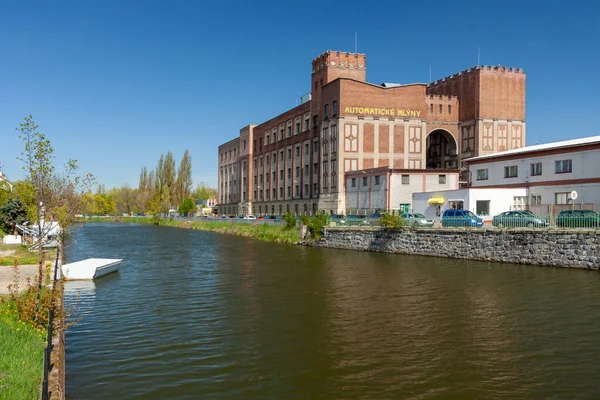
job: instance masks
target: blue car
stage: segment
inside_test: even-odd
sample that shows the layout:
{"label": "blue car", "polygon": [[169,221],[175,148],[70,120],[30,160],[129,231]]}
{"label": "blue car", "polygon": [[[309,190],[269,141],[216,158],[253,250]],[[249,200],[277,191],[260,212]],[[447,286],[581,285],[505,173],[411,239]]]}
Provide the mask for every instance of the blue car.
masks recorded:
{"label": "blue car", "polygon": [[442,227],[481,227],[483,224],[483,220],[475,215],[475,214],[468,210],[445,210],[442,216]]}

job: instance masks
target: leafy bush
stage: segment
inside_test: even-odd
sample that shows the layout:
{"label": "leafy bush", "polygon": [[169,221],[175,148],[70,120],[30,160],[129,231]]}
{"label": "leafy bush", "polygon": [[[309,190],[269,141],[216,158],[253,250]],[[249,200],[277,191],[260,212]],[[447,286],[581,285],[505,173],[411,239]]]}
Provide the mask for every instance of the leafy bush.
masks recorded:
{"label": "leafy bush", "polygon": [[286,229],[291,229],[295,228],[296,224],[296,219],[294,215],[290,213],[287,213],[283,215],[283,220],[285,221],[286,225]]}
{"label": "leafy bush", "polygon": [[387,214],[387,213],[381,215],[380,222],[381,226],[387,228],[400,228],[405,225],[404,221],[401,216],[397,215]]}
{"label": "leafy bush", "polygon": [[323,213],[318,213],[309,219],[308,226],[311,236],[318,238],[321,236],[323,227],[329,225],[330,215]]}
{"label": "leafy bush", "polygon": [[307,226],[309,225],[310,221],[310,217],[307,215],[302,215],[300,218],[301,224]]}
{"label": "leafy bush", "polygon": [[10,198],[5,204],[0,207],[0,228],[9,234],[14,232],[16,224],[22,224],[27,221],[27,212],[22,202],[18,199]]}

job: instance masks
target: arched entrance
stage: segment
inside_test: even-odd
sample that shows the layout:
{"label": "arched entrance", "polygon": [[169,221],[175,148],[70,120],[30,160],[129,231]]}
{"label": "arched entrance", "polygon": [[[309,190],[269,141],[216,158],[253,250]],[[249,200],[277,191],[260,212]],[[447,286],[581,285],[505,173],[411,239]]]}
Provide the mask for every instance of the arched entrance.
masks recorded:
{"label": "arched entrance", "polygon": [[458,149],[457,144],[453,136],[448,131],[441,129],[436,129],[429,133],[426,140],[427,149],[426,152],[426,169],[459,169]]}

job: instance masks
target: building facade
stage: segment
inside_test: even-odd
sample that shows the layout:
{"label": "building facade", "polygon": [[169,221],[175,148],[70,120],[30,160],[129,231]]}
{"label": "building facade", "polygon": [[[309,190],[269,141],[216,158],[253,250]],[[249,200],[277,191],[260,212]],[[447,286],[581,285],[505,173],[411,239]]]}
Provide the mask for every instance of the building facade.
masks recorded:
{"label": "building facade", "polygon": [[430,84],[374,84],[366,82],[366,56],[362,54],[327,51],[312,61],[311,90],[300,105],[258,125],[242,129],[239,137],[219,147],[219,212],[230,214],[280,214],[288,212],[299,214],[310,213],[320,210],[333,213],[344,213],[348,207],[346,200],[345,173],[383,167],[400,170],[459,169],[463,158],[481,155],[496,151],[522,147],[525,142],[525,74],[520,70],[502,67],[477,67]]}
{"label": "building facade", "polygon": [[525,147],[498,153],[471,158],[464,161],[469,177],[469,188],[459,190],[415,193],[412,200],[416,211],[431,216],[445,209],[468,209],[478,215],[496,215],[504,211],[526,209],[541,215],[555,215],[561,211],[573,208],[600,211],[600,136],[591,137],[545,144]]}
{"label": "building facade", "polygon": [[433,170],[421,169],[392,169],[388,167],[377,168],[355,171],[346,173],[346,211],[350,214],[362,214],[367,215],[376,210],[397,210],[402,213],[412,212],[413,206],[413,193],[454,189],[459,189],[459,171],[455,169],[446,170],[442,169]]}

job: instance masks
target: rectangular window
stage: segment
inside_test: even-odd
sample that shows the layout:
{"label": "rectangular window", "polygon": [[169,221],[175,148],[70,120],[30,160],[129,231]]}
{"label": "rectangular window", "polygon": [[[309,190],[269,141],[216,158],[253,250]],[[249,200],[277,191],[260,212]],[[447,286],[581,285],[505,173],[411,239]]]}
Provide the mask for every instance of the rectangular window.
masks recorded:
{"label": "rectangular window", "polygon": [[451,105],[448,105],[448,114],[451,114]]}
{"label": "rectangular window", "polygon": [[287,196],[288,198],[291,197],[291,186],[288,186],[287,189]]}
{"label": "rectangular window", "polygon": [[477,172],[477,180],[488,180],[488,169],[478,169]]}
{"label": "rectangular window", "polygon": [[328,104],[325,104],[324,107],[324,118],[326,121],[329,117],[328,110]]}
{"label": "rectangular window", "polygon": [[280,179],[283,180],[284,178],[284,170],[280,170]]}
{"label": "rectangular window", "polygon": [[540,162],[536,163],[534,163],[530,164],[530,172],[531,176],[537,176],[542,175],[542,163]]}
{"label": "rectangular window", "polygon": [[514,196],[513,199],[514,208],[517,209],[525,209],[528,203],[528,197],[526,196]]}
{"label": "rectangular window", "polygon": [[283,150],[281,150],[280,153],[280,161],[282,162],[284,161],[284,157]]}
{"label": "rectangular window", "polygon": [[304,191],[303,195],[306,195],[304,196],[308,195],[309,191],[309,186],[310,185],[306,184],[304,186]]}
{"label": "rectangular window", "polygon": [[331,152],[332,154],[336,153],[337,145],[337,127],[338,126],[335,125],[331,126]]}
{"label": "rectangular window", "polygon": [[266,165],[268,166],[270,162],[270,158],[268,154],[266,157]]}
{"label": "rectangular window", "polygon": [[313,128],[316,128],[318,125],[318,116],[313,116],[313,125],[312,123]]}
{"label": "rectangular window", "polygon": [[375,185],[380,185],[380,176],[375,176]]}
{"label": "rectangular window", "polygon": [[568,160],[564,160],[556,161],[555,164],[555,171],[557,174],[560,173],[571,173],[572,171],[572,161],[573,160],[569,159]]}
{"label": "rectangular window", "polygon": [[288,168],[288,179],[291,179],[292,177],[292,169],[290,168]]}
{"label": "rectangular window", "polygon": [[268,133],[266,136],[266,144],[270,144],[270,136]]}
{"label": "rectangular window", "polygon": [[290,126],[292,125],[288,126],[288,137],[291,137],[292,135],[292,126]]}
{"label": "rectangular window", "polygon": [[534,205],[540,205],[542,204],[541,201],[542,196],[540,195],[531,195],[531,204]]}
{"label": "rectangular window", "polygon": [[284,188],[282,187],[280,187],[280,198],[283,198],[284,194]]}
{"label": "rectangular window", "polygon": [[274,182],[276,181],[276,177],[277,177],[276,171],[273,171],[272,174],[272,181]]}
{"label": "rectangular window", "polygon": [[309,143],[305,144],[305,155],[309,155],[309,144],[307,144]]}
{"label": "rectangular window", "polygon": [[439,175],[439,184],[446,184],[446,175]]}
{"label": "rectangular window", "polygon": [[284,138],[284,128],[281,128],[280,131],[280,140],[283,140]]}
{"label": "rectangular window", "polygon": [[264,175],[261,174],[260,177],[260,183],[262,184],[263,183]]}
{"label": "rectangular window", "polygon": [[300,187],[301,186],[297,185],[295,187],[295,195],[296,197],[300,196]]}
{"label": "rectangular window", "polygon": [[314,163],[313,166],[313,174],[318,174],[318,163]]}
{"label": "rectangular window", "polygon": [[367,186],[368,182],[368,177],[363,177],[362,181],[363,179],[363,181],[362,185],[365,186]]}
{"label": "rectangular window", "polygon": [[260,163],[260,167],[263,167],[263,158],[262,157],[259,159]]}
{"label": "rectangular window", "polygon": [[354,187],[356,187],[356,178],[352,178],[351,182],[351,186]]}
{"label": "rectangular window", "polygon": [[305,121],[305,130],[309,130],[310,128],[310,118],[306,118]]}
{"label": "rectangular window", "polygon": [[309,175],[309,169],[310,169],[308,165],[305,165],[304,168],[304,174],[307,178]]}
{"label": "rectangular window", "polygon": [[300,175],[300,168],[298,165],[296,168],[296,177],[297,179]]}
{"label": "rectangular window", "polygon": [[296,157],[299,157],[300,155],[300,148],[298,145],[296,148]]}
{"label": "rectangular window", "polygon": [[404,185],[410,184],[410,175],[402,175],[401,178],[402,182],[400,182]]}
{"label": "rectangular window", "polygon": [[332,104],[332,115],[335,116],[336,116],[338,112],[337,107],[337,101],[334,100]]}
{"label": "rectangular window", "polygon": [[490,209],[490,200],[477,200],[476,203],[476,214],[481,216],[485,215],[489,215]]}
{"label": "rectangular window", "polygon": [[433,113],[433,104],[430,104],[430,113]]}
{"label": "rectangular window", "polygon": [[504,169],[504,178],[513,178],[518,177],[518,166],[514,165],[516,166],[505,166]]}
{"label": "rectangular window", "polygon": [[300,122],[297,122],[296,125],[296,134],[300,133],[300,129],[301,125]]}
{"label": "rectangular window", "polygon": [[319,142],[314,142],[314,147],[313,145],[314,151],[314,153],[318,153],[319,149]]}
{"label": "rectangular window", "polygon": [[288,159],[291,159],[292,155],[292,150],[290,149],[292,148],[288,149]]}
{"label": "rectangular window", "polygon": [[442,111],[442,104],[440,104],[439,107],[439,112],[441,115]]}
{"label": "rectangular window", "polygon": [[555,193],[555,204],[559,205],[564,204],[568,204],[570,197],[570,193],[568,192],[562,192],[560,193]]}
{"label": "rectangular window", "polygon": [[318,185],[317,183],[313,183],[313,195],[319,194],[318,193]]}

